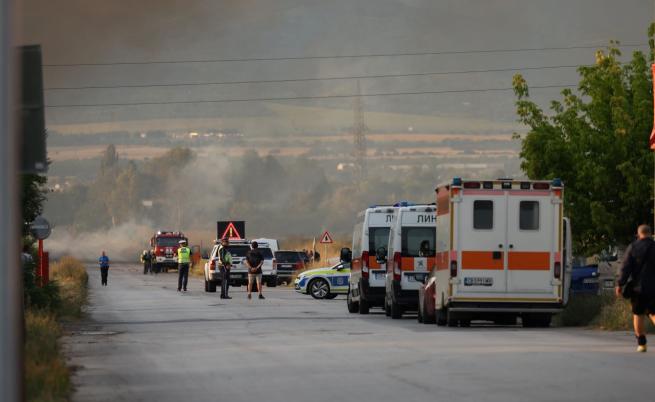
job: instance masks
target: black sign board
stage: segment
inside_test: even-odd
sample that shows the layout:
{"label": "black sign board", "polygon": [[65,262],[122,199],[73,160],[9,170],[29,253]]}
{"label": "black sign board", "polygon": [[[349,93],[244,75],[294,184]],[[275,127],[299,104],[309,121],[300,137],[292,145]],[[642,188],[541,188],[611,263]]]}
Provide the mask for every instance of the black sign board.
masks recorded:
{"label": "black sign board", "polygon": [[21,97],[20,101],[21,111],[20,119],[21,161],[21,172],[26,173],[43,173],[47,171],[46,141],[42,64],[41,49],[39,45],[20,46],[21,74]]}
{"label": "black sign board", "polygon": [[217,221],[217,239],[221,239],[225,237],[229,239],[245,239],[245,221]]}

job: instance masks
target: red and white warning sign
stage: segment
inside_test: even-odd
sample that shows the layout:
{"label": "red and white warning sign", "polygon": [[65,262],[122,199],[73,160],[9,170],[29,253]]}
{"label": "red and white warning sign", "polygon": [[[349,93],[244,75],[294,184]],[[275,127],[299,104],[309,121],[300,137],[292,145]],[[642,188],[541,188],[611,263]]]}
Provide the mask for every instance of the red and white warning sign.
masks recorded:
{"label": "red and white warning sign", "polygon": [[333,243],[333,240],[331,236],[328,231],[325,231],[323,235],[321,237],[320,243],[323,244],[329,244]]}
{"label": "red and white warning sign", "polygon": [[227,238],[231,240],[236,239],[242,239],[241,235],[235,226],[233,222],[229,222],[221,237],[219,238]]}

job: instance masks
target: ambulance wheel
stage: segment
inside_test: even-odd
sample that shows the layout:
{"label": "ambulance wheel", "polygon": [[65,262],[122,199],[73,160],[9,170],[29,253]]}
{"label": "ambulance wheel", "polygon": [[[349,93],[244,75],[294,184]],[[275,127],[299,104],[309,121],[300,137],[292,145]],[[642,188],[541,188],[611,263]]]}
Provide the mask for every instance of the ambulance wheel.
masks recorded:
{"label": "ambulance wheel", "polygon": [[217,288],[217,286],[216,282],[210,281],[208,281],[207,286],[207,291],[211,293],[215,293]]}
{"label": "ambulance wheel", "polygon": [[277,280],[276,278],[272,278],[268,280],[266,284],[267,287],[276,287],[277,285]]}
{"label": "ambulance wheel", "polygon": [[434,314],[430,314],[424,309],[423,317],[422,317],[424,325],[425,324],[435,324],[436,322],[436,318]]}
{"label": "ambulance wheel", "polygon": [[422,323],[424,322],[422,309],[420,305],[419,306],[417,314],[417,319],[418,323]]}
{"label": "ambulance wheel", "polygon": [[385,305],[384,303],[385,315],[388,317],[392,316],[391,315],[391,309],[385,297]]}
{"label": "ambulance wheel", "polygon": [[523,327],[528,328],[546,328],[550,326],[552,316],[549,314],[527,314],[522,317],[522,323]]}
{"label": "ambulance wheel", "polygon": [[391,309],[391,315],[392,319],[398,319],[402,318],[403,310],[402,312],[402,307],[397,303],[392,300],[391,302],[391,306],[390,311]]}
{"label": "ambulance wheel", "polygon": [[329,285],[326,280],[321,278],[313,279],[309,284],[309,292],[313,298],[318,299],[325,299],[328,294],[329,296]]}
{"label": "ambulance wheel", "polygon": [[446,315],[447,315],[446,324],[449,327],[457,327],[458,325],[458,320],[452,312],[448,311],[447,310]]}
{"label": "ambulance wheel", "polygon": [[209,292],[209,285],[207,280],[205,278],[204,282],[205,288],[205,292]]}
{"label": "ambulance wheel", "polygon": [[350,290],[349,289],[347,296],[347,304],[348,312],[351,313],[357,313],[359,310],[359,303],[357,302],[353,302]]}
{"label": "ambulance wheel", "polygon": [[467,319],[462,319],[458,321],[460,322],[459,323],[460,327],[470,327],[471,323],[471,320]]}
{"label": "ambulance wheel", "polygon": [[437,325],[440,326],[445,326],[447,323],[447,314],[445,308],[440,308],[442,309],[436,309],[435,314],[436,315],[435,320]]}
{"label": "ambulance wheel", "polygon": [[359,304],[359,314],[369,314],[370,306],[367,300],[364,299],[362,295],[361,286],[359,288],[360,301]]}

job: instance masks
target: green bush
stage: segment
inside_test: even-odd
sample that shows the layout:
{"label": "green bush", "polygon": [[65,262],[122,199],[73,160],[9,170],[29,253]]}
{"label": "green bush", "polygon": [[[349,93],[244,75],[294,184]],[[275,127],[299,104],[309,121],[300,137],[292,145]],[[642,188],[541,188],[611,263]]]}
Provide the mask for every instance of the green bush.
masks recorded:
{"label": "green bush", "polygon": [[581,295],[573,295],[564,311],[557,317],[557,323],[562,326],[586,326],[591,324],[600,312],[606,300],[606,296],[588,295],[585,294]]}

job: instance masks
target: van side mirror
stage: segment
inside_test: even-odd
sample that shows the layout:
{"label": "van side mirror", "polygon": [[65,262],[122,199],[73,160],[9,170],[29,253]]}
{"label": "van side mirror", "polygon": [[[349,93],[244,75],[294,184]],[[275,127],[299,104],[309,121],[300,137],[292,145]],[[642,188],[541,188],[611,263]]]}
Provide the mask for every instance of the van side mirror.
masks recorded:
{"label": "van side mirror", "polygon": [[343,262],[347,263],[351,262],[352,258],[352,252],[349,248],[345,248],[345,247],[341,249],[340,254],[340,261]]}
{"label": "van side mirror", "polygon": [[387,261],[387,250],[384,246],[380,247],[376,250],[376,259],[377,263],[381,264],[385,264]]}

